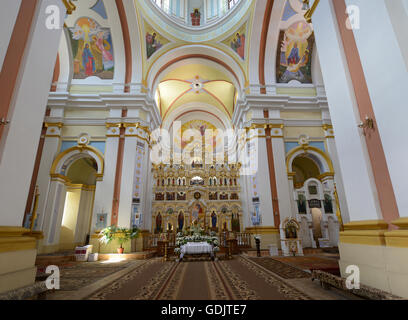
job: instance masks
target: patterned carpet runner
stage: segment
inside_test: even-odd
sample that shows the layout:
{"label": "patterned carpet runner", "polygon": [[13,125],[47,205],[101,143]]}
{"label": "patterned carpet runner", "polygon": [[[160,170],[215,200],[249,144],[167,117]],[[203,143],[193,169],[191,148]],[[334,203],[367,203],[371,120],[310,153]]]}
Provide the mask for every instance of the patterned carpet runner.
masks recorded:
{"label": "patterned carpet runner", "polygon": [[292,287],[274,275],[250,260],[240,256],[231,260],[196,262],[164,262],[160,259],[152,259],[133,271],[88,298],[92,300],[273,300],[307,300],[311,298]]}

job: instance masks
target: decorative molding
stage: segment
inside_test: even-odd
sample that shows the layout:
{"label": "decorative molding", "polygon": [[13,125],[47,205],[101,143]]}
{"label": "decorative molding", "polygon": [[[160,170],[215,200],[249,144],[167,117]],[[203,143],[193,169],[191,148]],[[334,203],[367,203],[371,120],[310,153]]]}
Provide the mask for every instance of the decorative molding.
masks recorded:
{"label": "decorative molding", "polygon": [[36,238],[25,235],[31,230],[20,227],[14,227],[0,226],[0,253],[7,252],[26,250],[32,250],[36,248]]}

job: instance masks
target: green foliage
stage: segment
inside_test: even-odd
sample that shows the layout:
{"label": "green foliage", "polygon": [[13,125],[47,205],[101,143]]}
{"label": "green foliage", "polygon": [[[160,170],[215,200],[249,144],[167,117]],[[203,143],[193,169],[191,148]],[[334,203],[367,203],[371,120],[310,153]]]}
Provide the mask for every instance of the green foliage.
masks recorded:
{"label": "green foliage", "polygon": [[100,231],[100,236],[102,237],[98,240],[104,244],[108,244],[112,242],[113,240],[117,240],[120,245],[120,248],[123,248],[123,244],[133,239],[138,237],[139,235],[140,230],[137,228],[127,229],[129,228],[119,228],[115,226],[110,226]]}

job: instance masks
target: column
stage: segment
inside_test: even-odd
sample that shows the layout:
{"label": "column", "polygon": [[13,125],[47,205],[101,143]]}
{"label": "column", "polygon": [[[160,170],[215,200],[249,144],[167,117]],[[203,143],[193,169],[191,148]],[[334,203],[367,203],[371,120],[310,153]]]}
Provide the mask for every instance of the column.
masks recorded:
{"label": "column", "polygon": [[[105,227],[110,226],[111,222],[112,203],[114,190],[116,170],[117,156],[119,143],[120,129],[121,123],[114,119],[106,124],[107,128],[105,156],[105,163],[104,167],[105,169],[103,178],[96,182],[95,196],[93,214],[91,228],[91,232],[100,231],[101,227],[97,227],[98,217],[105,215]],[[112,117],[116,115],[115,111],[111,111],[111,115]]]}
{"label": "column", "polygon": [[345,191],[339,161],[334,134],[333,125],[323,125],[323,129],[325,134],[327,150],[330,156],[335,171],[334,182],[336,183],[336,187],[339,199],[339,202],[341,213],[343,223],[347,223],[351,221],[349,216],[347,203],[345,195]]}
{"label": "column", "polygon": [[[361,130],[356,126],[364,119],[366,114],[371,118],[375,117],[371,109],[371,103],[363,73],[361,71],[361,63],[355,48],[355,42],[351,31],[346,29],[346,8],[344,0],[321,1],[313,17],[313,21],[319,58],[328,99],[330,113],[336,137],[336,146],[339,157],[339,164],[343,179],[349,214],[351,222],[345,225],[345,232],[340,233],[339,249],[340,253],[340,267],[343,278],[347,276],[346,269],[348,265],[357,265],[360,269],[361,283],[391,292],[387,271],[387,264],[384,258],[384,234],[389,225],[382,219],[389,220],[398,213],[394,206],[392,197],[384,198],[384,190],[389,190],[390,181],[380,138],[377,131]],[[377,10],[382,10],[377,6],[373,6]]]}
{"label": "column", "polygon": [[143,221],[142,222],[141,228],[145,230],[151,230],[152,216],[152,204],[153,198],[152,194],[153,188],[152,165],[150,158],[150,145],[147,140],[150,134],[148,131],[145,131],[145,135],[143,136],[147,139],[140,142],[145,144],[144,150],[143,161],[143,168],[140,187],[141,189],[140,198],[141,202],[140,207],[140,213],[141,211]]}
{"label": "column", "polygon": [[[51,81],[66,8],[60,0],[51,0],[35,1],[28,1],[16,1],[8,8],[9,0],[4,5],[8,7],[0,12],[1,20],[8,24],[8,28],[3,29],[0,35],[3,46],[7,51],[2,59],[2,70],[0,77],[2,92],[0,99],[0,117],[10,121],[7,125],[0,125],[0,180],[2,184],[0,192],[0,201],[2,205],[2,213],[0,217],[0,293],[34,283],[36,269],[34,266],[36,254],[36,242],[35,238],[23,236],[27,230],[21,227],[23,222],[27,197],[29,190],[46,107],[47,99]],[[60,10],[60,29],[47,29],[45,22],[47,17],[46,8],[50,5],[57,6]]]}
{"label": "column", "polygon": [[[406,128],[406,120],[408,116],[408,111],[406,107],[406,102],[408,98],[408,75],[407,62],[403,54],[406,47],[400,40],[404,40],[407,46],[406,29],[398,29],[407,25],[408,17],[401,1],[374,0],[369,3],[362,0],[351,1],[347,0],[345,5],[353,5],[359,8],[361,24],[359,29],[353,32],[365,77],[376,121],[375,125],[379,133],[384,150],[388,170],[392,181],[392,185],[400,216],[408,217],[408,198],[406,194],[408,187],[408,173],[403,169],[406,165],[407,151],[403,146],[408,138],[408,132]],[[405,25],[397,25],[400,20]],[[382,193],[390,192],[383,188]],[[388,48],[385,50],[378,50],[378,48]],[[388,198],[394,195],[387,194]]]}
{"label": "column", "polygon": [[317,45],[323,77],[326,89],[332,121],[337,139],[336,143],[340,167],[342,174],[351,221],[382,219],[376,188],[370,164],[364,137],[357,126],[360,120],[356,112],[358,108],[353,89],[350,83],[350,76],[346,59],[343,51],[343,47],[331,1],[321,1],[313,18]]}
{"label": "column", "polygon": [[[261,226],[247,228],[247,231],[254,234],[259,234],[261,237],[261,249],[267,249],[269,244],[273,244],[279,246],[279,227],[276,223],[275,210],[273,203],[271,188],[271,175],[270,156],[271,147],[268,152],[268,142],[271,146],[271,141],[267,142],[267,132],[271,129],[267,129],[267,125],[256,124],[251,127],[254,135],[250,137],[250,143],[257,143],[257,151],[251,151],[251,157],[253,152],[255,157],[257,157],[258,165],[255,180],[257,184],[251,187],[256,190],[260,201],[259,206],[259,212],[262,218]],[[263,118],[263,109],[253,109],[253,118]],[[254,183],[253,176],[250,183]]]}
{"label": "column", "polygon": [[123,227],[130,228],[131,224],[132,206],[132,201],[134,197],[133,191],[135,182],[135,170],[141,170],[141,168],[136,168],[137,158],[141,156],[138,152],[138,140],[136,123],[130,124],[125,124],[126,129],[125,133],[124,154],[122,172],[122,177],[128,177],[121,180],[119,209],[118,218],[118,226]]}
{"label": "column", "polygon": [[267,154],[267,150],[265,134],[265,129],[261,128],[257,128],[257,133],[258,145],[257,155],[258,157],[258,170],[256,174],[258,185],[257,187],[259,195],[260,201],[260,212],[262,216],[262,226],[271,226],[280,227],[275,225],[274,218],[274,214],[272,204],[271,188],[270,183],[269,166]]}
{"label": "column", "polygon": [[[408,135],[406,128],[406,118],[408,114],[405,101],[408,97],[408,72],[406,28],[408,18],[406,1],[373,0],[369,5],[363,1],[352,1],[346,0],[345,5],[354,5],[358,7],[361,21],[360,29],[353,31],[355,46],[360,58],[361,65],[366,81],[367,90],[370,96],[372,108],[372,114],[368,114],[374,121],[374,132],[378,133],[382,144],[384,156],[386,160],[386,170],[391,179],[390,187],[386,186],[379,188],[379,192],[388,199],[394,200],[396,208],[387,212],[396,212],[392,216],[395,220],[387,219],[387,221],[400,229],[385,232],[382,241],[383,256],[380,262],[373,260],[371,265],[376,266],[381,262],[384,266],[385,280],[377,286],[405,298],[408,298],[408,260],[404,258],[408,252],[408,200],[406,194],[408,186],[406,168],[406,150],[405,146]],[[373,48],[373,40],[377,48],[388,48],[384,50],[377,50],[375,54],[367,55]],[[341,7],[337,11],[339,16]],[[378,283],[372,281],[373,285]]]}
{"label": "column", "polygon": [[92,215],[94,200],[95,186],[81,186],[81,194],[79,206],[79,210],[76,228],[75,231],[75,236],[74,240],[75,244],[79,244],[83,245],[86,241],[86,237],[89,233],[90,236],[90,227]]}
{"label": "column", "polygon": [[275,168],[276,182],[278,195],[278,199],[280,211],[280,220],[282,221],[286,219],[286,218],[295,217],[296,210],[294,201],[290,200],[293,198],[293,191],[291,194],[287,173],[286,161],[285,146],[283,138],[283,125],[277,124],[279,125],[271,125],[271,137],[273,153]]}
{"label": "column", "polygon": [[64,210],[67,189],[66,184],[68,181],[65,177],[57,175],[51,178],[51,181],[45,209],[45,214],[44,216],[42,230],[44,234],[44,238],[40,247],[39,248],[39,253],[49,253],[58,251],[59,247],[59,241],[62,221]]}
{"label": "column", "polygon": [[39,188],[39,198],[37,214],[37,220],[35,224],[35,230],[42,231],[45,218],[45,209],[50,186],[51,180],[50,173],[50,169],[52,165],[55,158],[59,151],[61,134],[62,124],[60,123],[46,123],[47,130],[45,136],[43,152],[41,159],[39,171],[36,185],[37,184]]}

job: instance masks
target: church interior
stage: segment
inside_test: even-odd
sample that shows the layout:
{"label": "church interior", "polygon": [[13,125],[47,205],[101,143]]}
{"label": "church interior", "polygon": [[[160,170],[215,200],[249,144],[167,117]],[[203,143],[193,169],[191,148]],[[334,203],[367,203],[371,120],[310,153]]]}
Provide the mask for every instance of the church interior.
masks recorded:
{"label": "church interior", "polygon": [[408,298],[408,211],[406,158],[408,82],[408,0],[2,0],[0,43],[0,168],[0,300],[398,300]]}

